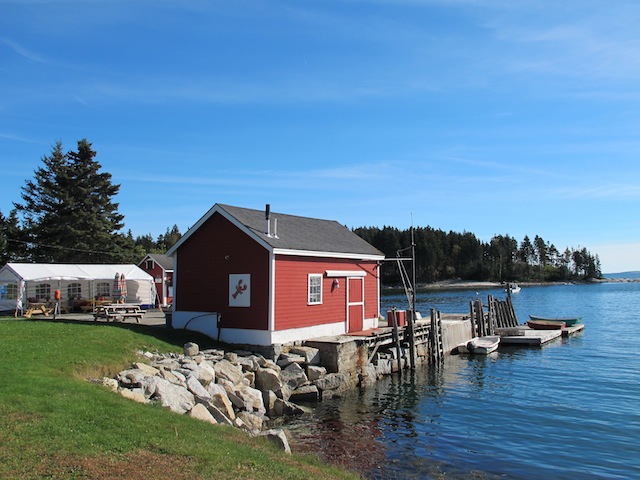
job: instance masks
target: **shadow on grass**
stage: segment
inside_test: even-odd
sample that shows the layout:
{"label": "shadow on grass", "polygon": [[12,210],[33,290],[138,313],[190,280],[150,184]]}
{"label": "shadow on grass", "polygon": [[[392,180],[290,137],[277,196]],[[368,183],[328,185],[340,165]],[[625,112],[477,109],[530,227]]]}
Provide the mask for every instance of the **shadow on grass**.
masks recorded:
{"label": "shadow on grass", "polygon": [[[55,324],[82,325],[91,327],[114,328],[118,328],[153,337],[175,346],[182,348],[186,343],[191,342],[198,344],[200,350],[215,348],[223,349],[229,347],[229,345],[217,341],[203,334],[193,331],[181,329],[174,329],[165,325],[149,325],[119,322],[96,322],[92,320],[88,320],[64,318],[59,317],[56,319],[39,317],[41,318],[19,318],[18,320],[29,322],[36,322],[40,323],[45,322]],[[0,317],[2,319],[9,317]]]}

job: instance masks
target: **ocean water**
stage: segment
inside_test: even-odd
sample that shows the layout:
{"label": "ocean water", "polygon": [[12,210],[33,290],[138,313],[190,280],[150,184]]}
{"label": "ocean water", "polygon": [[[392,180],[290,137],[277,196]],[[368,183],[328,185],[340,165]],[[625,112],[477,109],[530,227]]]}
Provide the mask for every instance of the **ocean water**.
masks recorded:
{"label": "ocean water", "polygon": [[[604,283],[600,284],[527,287],[513,297],[514,307],[521,324],[532,314],[547,316],[581,316],[586,330],[566,339],[559,339],[543,347],[503,347],[489,356],[450,356],[440,370],[430,371],[428,367],[419,367],[413,372],[388,377],[374,386],[323,402],[311,412],[288,422],[294,450],[314,452],[325,460],[351,468],[372,479],[474,478],[479,479],[623,479],[640,478],[640,283]],[[506,295],[500,290],[465,291],[421,292],[417,298],[417,307],[426,319],[432,307],[448,313],[466,313],[469,301],[479,296],[486,302],[488,292],[501,299]],[[386,294],[383,298],[383,311],[392,306],[406,308],[406,297]]]}

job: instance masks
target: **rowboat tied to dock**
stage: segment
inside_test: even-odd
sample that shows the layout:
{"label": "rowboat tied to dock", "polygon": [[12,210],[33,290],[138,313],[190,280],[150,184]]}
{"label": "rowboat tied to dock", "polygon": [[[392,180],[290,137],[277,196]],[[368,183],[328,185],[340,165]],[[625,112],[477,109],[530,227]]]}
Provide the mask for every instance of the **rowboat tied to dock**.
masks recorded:
{"label": "rowboat tied to dock", "polygon": [[[560,324],[564,323],[564,325],[556,328],[561,328],[573,326],[581,322],[581,317],[545,317],[530,315],[530,321],[539,325],[548,324],[546,325],[552,326],[556,324]],[[528,322],[527,322],[531,328],[535,328]]]}

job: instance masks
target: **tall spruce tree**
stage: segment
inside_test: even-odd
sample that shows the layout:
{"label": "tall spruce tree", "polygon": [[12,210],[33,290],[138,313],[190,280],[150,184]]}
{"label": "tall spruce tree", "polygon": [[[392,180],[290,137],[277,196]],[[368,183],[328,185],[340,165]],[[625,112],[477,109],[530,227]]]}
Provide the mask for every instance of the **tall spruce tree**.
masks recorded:
{"label": "tall spruce tree", "polygon": [[79,140],[77,151],[63,152],[61,141],[53,146],[51,155],[42,158],[43,165],[35,171],[34,180],[27,181],[21,192],[23,203],[14,205],[23,217],[23,229],[28,233],[31,260],[39,262],[82,263],[109,263],[130,260],[130,243],[125,235],[117,232],[122,229],[124,216],[118,213],[118,204],[113,201],[121,186],[111,183],[111,174],[101,171],[102,166],[95,160],[96,153],[87,139]]}

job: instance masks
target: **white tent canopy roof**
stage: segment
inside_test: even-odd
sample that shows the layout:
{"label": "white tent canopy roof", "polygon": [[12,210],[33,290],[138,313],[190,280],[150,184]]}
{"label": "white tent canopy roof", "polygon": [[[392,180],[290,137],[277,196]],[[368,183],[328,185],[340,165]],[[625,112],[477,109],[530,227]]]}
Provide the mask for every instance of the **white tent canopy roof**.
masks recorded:
{"label": "white tent canopy roof", "polygon": [[134,264],[41,264],[19,263],[7,263],[0,271],[0,281],[13,281],[17,280],[32,281],[61,280],[112,280],[116,273],[123,274],[127,280],[142,280],[153,281],[153,277]]}
{"label": "white tent canopy roof", "polygon": [[[81,299],[88,299],[95,298],[98,293],[97,284],[103,282],[114,283],[116,274],[125,276],[127,287],[126,301],[139,303],[143,305],[154,305],[156,300],[156,289],[153,277],[134,264],[51,264],[9,263],[0,268],[0,311],[11,310],[21,308],[23,299],[38,298],[43,294],[38,295],[39,284],[54,284],[62,289],[62,298],[66,300],[74,298]],[[11,292],[7,286],[12,284],[16,286]],[[77,282],[79,286],[72,286]]]}

